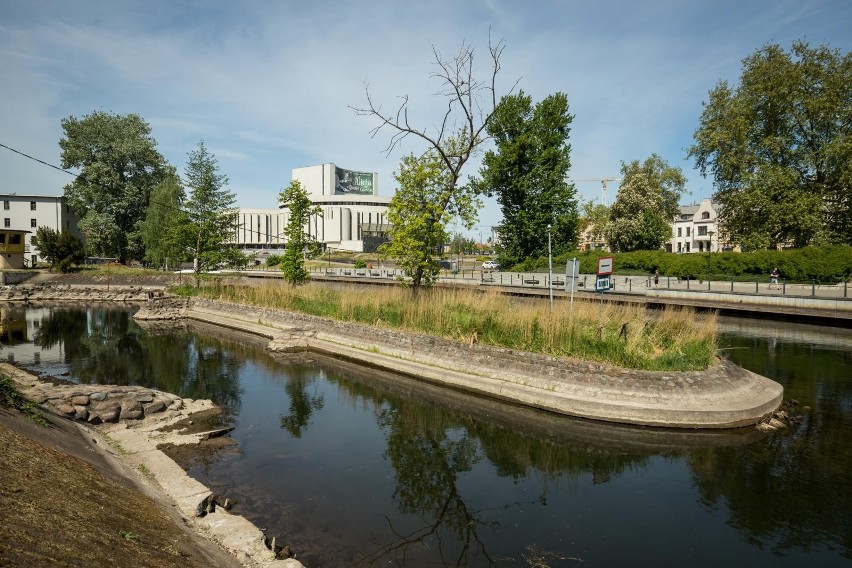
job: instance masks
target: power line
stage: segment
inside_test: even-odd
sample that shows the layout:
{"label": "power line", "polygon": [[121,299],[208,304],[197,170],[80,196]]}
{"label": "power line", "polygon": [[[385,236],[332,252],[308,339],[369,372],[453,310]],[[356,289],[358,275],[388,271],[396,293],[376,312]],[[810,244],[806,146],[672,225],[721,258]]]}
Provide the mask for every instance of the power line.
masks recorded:
{"label": "power line", "polygon": [[[83,181],[95,185],[101,185],[91,181],[82,174],[78,174],[25,153],[0,142],[0,147],[4,148],[12,152],[54,169],[79,178]],[[277,239],[285,234],[283,232],[277,235],[273,235],[269,233],[259,231],[244,226],[237,228],[259,236],[266,237],[270,244],[272,239]],[[149,197],[149,203],[153,203],[181,212],[186,212],[186,211],[172,204],[154,200]]]}

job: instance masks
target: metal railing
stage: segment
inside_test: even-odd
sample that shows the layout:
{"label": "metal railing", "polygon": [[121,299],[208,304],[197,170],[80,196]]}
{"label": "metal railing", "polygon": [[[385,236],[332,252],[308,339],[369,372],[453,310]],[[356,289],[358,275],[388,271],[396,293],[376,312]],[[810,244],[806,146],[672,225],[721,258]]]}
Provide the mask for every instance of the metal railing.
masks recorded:
{"label": "metal railing", "polygon": [[[677,290],[693,292],[713,292],[735,294],[811,297],[850,299],[850,283],[829,284],[807,283],[790,283],[782,279],[777,283],[724,280],[681,279],[662,275],[654,285],[653,276],[625,276],[613,275],[611,292],[626,294],[642,294],[654,290]],[[551,285],[549,276],[545,273],[531,273],[484,271],[476,269],[455,270],[440,270],[439,281],[465,284],[548,289]],[[394,279],[404,277],[403,270],[390,268],[311,267],[308,271],[319,276],[358,279]],[[595,291],[595,275],[585,274],[578,277],[576,291]],[[555,290],[564,290],[566,282],[565,275],[554,275],[552,285]]]}

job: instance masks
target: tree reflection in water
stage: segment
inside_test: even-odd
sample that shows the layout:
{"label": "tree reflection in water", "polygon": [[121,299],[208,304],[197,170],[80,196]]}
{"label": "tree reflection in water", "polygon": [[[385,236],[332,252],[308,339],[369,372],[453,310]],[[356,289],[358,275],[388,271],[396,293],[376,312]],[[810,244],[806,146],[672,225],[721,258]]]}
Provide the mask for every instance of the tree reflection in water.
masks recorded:
{"label": "tree reflection in water", "polygon": [[[376,410],[377,422],[385,434],[387,448],[383,456],[392,463],[396,476],[396,486],[393,497],[401,514],[413,516],[417,521],[400,528],[404,521],[385,516],[392,537],[373,536],[374,549],[350,566],[372,566],[387,561],[403,567],[407,562],[418,563],[410,557],[425,554],[443,566],[493,566],[511,564],[521,560],[495,557],[489,550],[497,534],[508,529],[500,526],[495,509],[479,510],[470,506],[460,487],[463,478],[485,459],[494,467],[498,476],[518,479],[533,475],[543,476],[542,492],[535,501],[520,503],[500,503],[496,509],[507,510],[533,503],[547,505],[547,481],[589,473],[597,480],[615,477],[627,469],[644,467],[648,459],[646,455],[625,453],[621,448],[590,448],[587,443],[573,445],[539,436],[522,434],[523,428],[501,426],[491,421],[478,419],[468,412],[453,412],[420,396],[396,396],[383,388],[377,389],[360,382],[356,371],[346,371],[347,379],[338,383],[356,400],[365,401]],[[550,558],[576,562],[581,560],[539,549],[533,542],[526,545],[525,562],[532,558]],[[431,388],[420,383],[418,395]],[[378,383],[375,372],[367,381],[372,384]],[[482,400],[483,406],[500,404]],[[402,378],[394,377],[394,382],[399,386]],[[446,398],[446,389],[438,389],[442,396]]]}
{"label": "tree reflection in water", "polygon": [[281,427],[286,430],[295,438],[301,438],[302,432],[310,423],[310,419],[314,412],[322,410],[325,403],[323,395],[319,394],[308,394],[307,389],[317,375],[315,370],[300,366],[292,368],[288,374],[289,380],[284,383],[284,389],[289,398],[289,414],[281,416]]}
{"label": "tree reflection in water", "polygon": [[132,318],[132,310],[122,307],[70,308],[65,306],[49,308],[41,318],[33,342],[44,350],[62,345],[63,363],[67,364],[71,377],[82,383],[93,384],[135,385],[162,390],[187,398],[210,399],[223,408],[222,423],[228,423],[239,411],[239,372],[246,354],[239,345],[223,350],[220,342],[201,334],[187,331],[174,326],[163,327],[153,326],[144,331]]}

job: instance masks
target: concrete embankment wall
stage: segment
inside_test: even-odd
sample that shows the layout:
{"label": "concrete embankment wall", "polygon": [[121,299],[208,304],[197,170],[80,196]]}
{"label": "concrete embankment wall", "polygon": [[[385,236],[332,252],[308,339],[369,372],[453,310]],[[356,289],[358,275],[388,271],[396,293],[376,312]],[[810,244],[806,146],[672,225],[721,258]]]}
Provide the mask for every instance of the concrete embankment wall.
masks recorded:
{"label": "concrete embankment wall", "polygon": [[274,351],[311,350],[377,367],[447,387],[567,415],[619,423],[682,428],[730,428],[755,424],[773,412],[782,402],[783,389],[779,384],[738,367],[724,360],[704,371],[676,372],[654,372],[623,369],[596,363],[575,361],[477,344],[467,344],[425,335],[331,320],[308,315],[195,299],[185,305],[156,307],[156,303],[136,316],[143,319],[186,317],[271,338],[269,348]]}
{"label": "concrete embankment wall", "polygon": [[693,291],[655,290],[646,292],[645,297],[649,300],[657,299],[666,300],[674,300],[684,304],[691,304],[700,303],[711,306],[748,309],[749,311],[768,312],[778,311],[791,314],[806,313],[813,316],[847,318],[852,318],[852,301],[845,299],[837,299],[775,295],[760,295]]}

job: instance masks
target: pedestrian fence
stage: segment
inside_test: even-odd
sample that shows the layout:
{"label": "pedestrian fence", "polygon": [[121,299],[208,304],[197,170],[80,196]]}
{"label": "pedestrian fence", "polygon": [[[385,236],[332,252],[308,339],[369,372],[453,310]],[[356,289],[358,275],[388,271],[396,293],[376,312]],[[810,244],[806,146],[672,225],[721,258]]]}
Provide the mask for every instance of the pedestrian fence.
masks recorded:
{"label": "pedestrian fence", "polygon": [[[800,283],[789,283],[781,278],[777,284],[767,282],[747,282],[734,279],[726,280],[681,279],[662,275],[655,285],[653,276],[628,276],[612,275],[610,292],[625,294],[643,294],[652,290],[676,290],[698,292],[711,292],[739,294],[834,298],[850,298],[850,282],[836,284]],[[552,281],[548,273],[528,273],[493,271],[484,271],[476,269],[455,270],[440,270],[439,282],[455,282],[460,284],[489,285],[508,287],[535,288],[566,290],[566,275],[554,275]],[[403,271],[397,268],[310,267],[310,272],[314,275],[334,278],[359,280],[364,279],[396,279],[405,277]],[[577,279],[575,291],[595,291],[596,276],[592,274],[582,274]]]}

